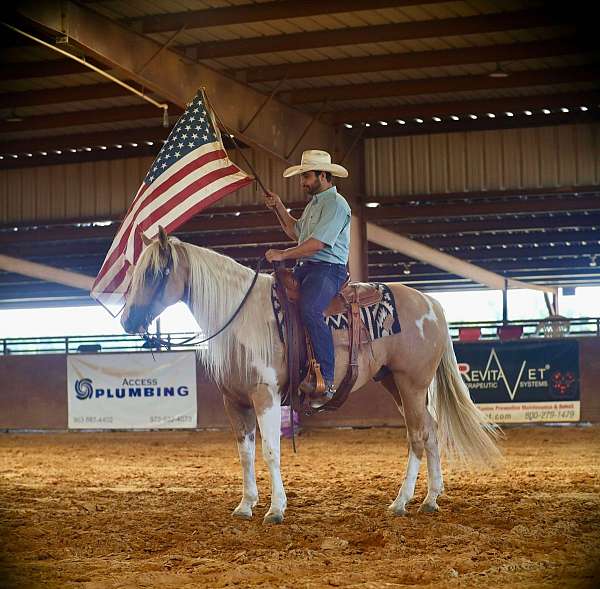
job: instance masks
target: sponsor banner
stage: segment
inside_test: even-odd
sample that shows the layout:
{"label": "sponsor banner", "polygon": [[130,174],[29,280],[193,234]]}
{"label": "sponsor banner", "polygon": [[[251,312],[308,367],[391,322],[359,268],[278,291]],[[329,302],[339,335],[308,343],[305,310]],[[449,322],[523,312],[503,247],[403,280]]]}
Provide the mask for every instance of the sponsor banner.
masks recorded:
{"label": "sponsor banner", "polygon": [[194,352],[163,352],[156,353],[68,355],[67,361],[68,413],[68,428],[73,429],[126,429],[195,428],[197,423],[196,370],[196,357]]}
{"label": "sponsor banner", "polygon": [[454,346],[460,372],[469,390],[473,400],[490,418],[499,423],[548,422],[574,422],[580,420],[579,371],[579,349],[577,341],[561,341],[557,342],[497,342],[470,344],[455,343]]}

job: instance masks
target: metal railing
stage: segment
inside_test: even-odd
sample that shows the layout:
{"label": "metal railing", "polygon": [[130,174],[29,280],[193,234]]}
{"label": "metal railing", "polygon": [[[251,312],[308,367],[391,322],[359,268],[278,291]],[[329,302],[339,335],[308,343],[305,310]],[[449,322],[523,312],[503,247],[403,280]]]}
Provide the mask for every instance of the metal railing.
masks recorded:
{"label": "metal railing", "polygon": [[[459,341],[468,341],[541,338],[600,336],[600,317],[594,317],[571,319],[558,317],[541,320],[519,320],[506,323],[498,321],[455,322],[448,325],[453,339]],[[66,354],[120,352],[142,352],[157,351],[159,348],[156,342],[146,341],[138,335],[120,334],[109,335],[61,336],[18,338],[0,338],[0,351],[1,355],[18,354]],[[166,349],[173,351],[196,348],[182,343],[202,337],[194,338],[195,333],[169,333],[160,335],[161,340],[167,343]],[[208,345],[204,343],[198,347],[204,350]]]}

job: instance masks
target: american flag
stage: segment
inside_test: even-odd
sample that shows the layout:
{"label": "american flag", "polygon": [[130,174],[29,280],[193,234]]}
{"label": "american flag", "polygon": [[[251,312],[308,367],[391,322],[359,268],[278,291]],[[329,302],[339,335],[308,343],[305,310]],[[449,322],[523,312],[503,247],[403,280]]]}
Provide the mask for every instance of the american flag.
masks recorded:
{"label": "american flag", "polygon": [[224,148],[214,116],[207,105],[203,91],[199,91],[171,132],[143,181],[119,229],[92,288],[91,296],[106,306],[118,305],[123,306],[135,264],[143,248],[142,232],[149,238],[157,236],[159,224],[168,232],[172,231],[203,209],[230,193],[252,182],[252,178],[230,161]]}

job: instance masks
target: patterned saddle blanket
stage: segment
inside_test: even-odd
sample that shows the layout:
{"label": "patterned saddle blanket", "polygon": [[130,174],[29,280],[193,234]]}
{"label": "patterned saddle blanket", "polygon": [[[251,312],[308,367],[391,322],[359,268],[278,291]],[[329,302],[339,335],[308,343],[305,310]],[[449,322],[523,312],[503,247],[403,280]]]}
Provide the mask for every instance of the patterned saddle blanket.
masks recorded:
{"label": "patterned saddle blanket", "polygon": [[[380,301],[369,306],[360,308],[361,317],[364,329],[367,335],[367,341],[371,341],[401,332],[401,328],[397,313],[393,294],[387,285],[380,283],[370,283],[379,290],[382,296]],[[274,283],[271,294],[271,299],[281,341],[284,341],[283,313],[281,304],[277,295],[276,288]],[[349,324],[347,312],[333,315],[323,318],[333,330],[348,330]]]}

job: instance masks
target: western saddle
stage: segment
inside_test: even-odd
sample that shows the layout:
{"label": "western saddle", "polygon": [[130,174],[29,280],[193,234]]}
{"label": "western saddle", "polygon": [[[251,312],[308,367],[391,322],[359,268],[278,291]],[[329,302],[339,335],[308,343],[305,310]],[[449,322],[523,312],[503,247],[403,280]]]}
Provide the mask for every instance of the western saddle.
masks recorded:
{"label": "western saddle", "polygon": [[308,335],[301,321],[298,305],[300,298],[300,286],[290,270],[281,263],[275,263],[276,288],[284,316],[285,347],[288,370],[288,392],[286,397],[292,405],[295,399],[308,415],[316,412],[336,410],[345,402],[355,383],[358,375],[358,354],[360,344],[370,340],[361,319],[360,309],[380,302],[382,298],[381,292],[371,284],[346,282],[327,308],[324,315],[329,316],[346,312],[348,319],[348,345],[349,361],[347,371],[334,396],[328,402],[317,409],[312,408],[303,391],[300,390],[300,379],[305,367],[309,376],[313,376],[316,383],[315,392],[322,393],[326,387],[320,371],[320,367],[314,356]]}

